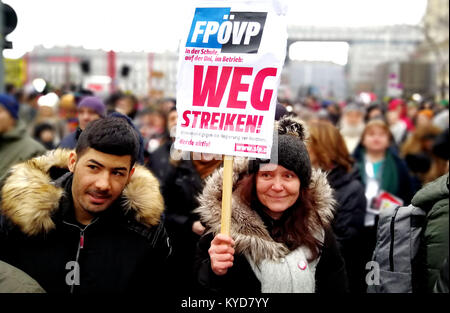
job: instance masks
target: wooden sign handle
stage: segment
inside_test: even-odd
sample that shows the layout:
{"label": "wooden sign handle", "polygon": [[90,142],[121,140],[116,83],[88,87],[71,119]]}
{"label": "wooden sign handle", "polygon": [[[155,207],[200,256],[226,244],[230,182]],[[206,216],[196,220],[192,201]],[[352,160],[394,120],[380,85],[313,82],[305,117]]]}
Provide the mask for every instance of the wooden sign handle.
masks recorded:
{"label": "wooden sign handle", "polygon": [[222,201],[221,224],[221,233],[223,234],[230,235],[231,219],[231,212],[232,190],[232,186],[233,164],[233,156],[224,156],[223,181]]}

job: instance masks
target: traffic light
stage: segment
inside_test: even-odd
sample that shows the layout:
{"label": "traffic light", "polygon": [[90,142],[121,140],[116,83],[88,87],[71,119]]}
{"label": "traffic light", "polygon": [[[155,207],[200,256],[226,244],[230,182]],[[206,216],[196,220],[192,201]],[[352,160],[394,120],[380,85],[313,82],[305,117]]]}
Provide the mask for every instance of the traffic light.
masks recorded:
{"label": "traffic light", "polygon": [[88,60],[82,60],[80,64],[81,70],[83,74],[89,74],[91,69],[90,68],[90,61]]}
{"label": "traffic light", "polygon": [[125,78],[128,77],[130,71],[130,67],[127,65],[123,65],[121,68],[121,76]]}
{"label": "traffic light", "polygon": [[3,17],[2,22],[3,20],[2,27],[1,40],[2,48],[5,49],[12,49],[12,42],[6,40],[6,36],[10,33],[16,28],[17,24],[17,17],[16,13],[13,8],[12,8],[7,4],[3,3],[1,4]]}

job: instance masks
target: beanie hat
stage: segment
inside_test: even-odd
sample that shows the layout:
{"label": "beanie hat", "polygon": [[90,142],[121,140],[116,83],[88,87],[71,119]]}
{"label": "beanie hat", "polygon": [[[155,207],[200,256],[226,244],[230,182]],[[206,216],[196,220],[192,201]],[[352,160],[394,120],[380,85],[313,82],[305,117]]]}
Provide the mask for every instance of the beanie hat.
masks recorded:
{"label": "beanie hat", "polygon": [[360,105],[356,103],[348,103],[343,109],[343,113],[352,112],[356,111],[361,113],[364,114],[365,114],[365,109],[363,105]]}
{"label": "beanie hat", "polygon": [[15,120],[18,120],[19,106],[19,105],[15,98],[14,97],[7,94],[0,94],[0,105],[2,105],[10,114]]}
{"label": "beanie hat", "polygon": [[277,136],[274,136],[274,140],[270,160],[255,159],[249,160],[248,171],[251,174],[258,172],[261,164],[271,163],[280,165],[289,170],[294,172],[299,178],[302,187],[307,188],[310,183],[312,170],[309,155],[304,142],[308,136],[306,128],[302,121],[294,117],[288,116],[283,118],[276,123]]}
{"label": "beanie hat", "polygon": [[78,104],[78,108],[87,107],[92,109],[96,111],[99,116],[104,117],[105,117],[106,111],[106,107],[102,100],[100,98],[93,96],[87,96],[83,98],[82,99]]}
{"label": "beanie hat", "polygon": [[404,101],[402,99],[396,98],[390,101],[388,105],[388,111],[392,111],[397,109],[399,106],[403,106],[404,105]]}

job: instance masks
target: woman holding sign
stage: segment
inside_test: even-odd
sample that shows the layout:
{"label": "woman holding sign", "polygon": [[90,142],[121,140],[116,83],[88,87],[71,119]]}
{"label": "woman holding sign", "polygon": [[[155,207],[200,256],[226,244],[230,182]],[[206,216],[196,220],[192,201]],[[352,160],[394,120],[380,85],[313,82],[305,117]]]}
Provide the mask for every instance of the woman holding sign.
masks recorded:
{"label": "woman holding sign", "polygon": [[207,181],[202,194],[199,199],[200,206],[197,211],[207,229],[199,244],[195,268],[200,286],[210,291],[221,292],[348,292],[347,280],[344,263],[330,227],[335,202],[332,196],[332,190],[327,181],[325,173],[312,169],[308,153],[304,143],[306,135],[305,128],[301,122],[291,117],[284,118],[277,123],[278,131],[278,142],[274,141],[270,163],[259,160],[236,159],[234,165],[231,236],[219,234],[221,213],[221,180],[222,170],[216,171]]}

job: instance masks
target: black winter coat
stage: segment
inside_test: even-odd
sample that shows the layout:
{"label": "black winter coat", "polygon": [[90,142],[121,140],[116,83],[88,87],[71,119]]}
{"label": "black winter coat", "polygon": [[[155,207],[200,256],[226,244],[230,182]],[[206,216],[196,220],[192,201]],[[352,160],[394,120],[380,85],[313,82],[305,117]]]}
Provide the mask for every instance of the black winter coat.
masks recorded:
{"label": "black winter coat", "polygon": [[365,190],[360,180],[360,176],[356,168],[349,173],[343,167],[336,167],[328,174],[327,178],[330,185],[335,191],[334,195],[337,202],[335,215],[332,224],[336,239],[340,246],[344,249],[347,243],[351,244],[359,236],[361,231],[364,226],[364,220],[366,209],[366,203]]}
{"label": "black winter coat", "polygon": [[177,278],[177,283],[174,287],[176,293],[181,293],[190,292],[195,281],[193,274],[193,265],[196,248],[200,236],[192,231],[192,227],[194,222],[199,220],[199,216],[193,212],[198,206],[197,196],[201,193],[203,186],[203,182],[195,168],[191,160],[181,160],[176,166],[170,165],[164,179],[161,184],[162,193],[164,198],[165,206],[164,216],[166,228],[172,243],[173,251],[172,263],[170,265],[173,273]]}
{"label": "black winter coat", "polygon": [[348,173],[344,167],[336,167],[328,174],[327,178],[330,185],[334,190],[334,194],[337,202],[335,209],[335,216],[332,225],[333,230],[341,252],[346,264],[346,268],[349,279],[350,288],[352,292],[363,292],[366,288],[364,279],[365,273],[365,258],[362,257],[360,252],[364,244],[361,239],[363,228],[364,230],[364,221],[366,210],[366,204],[365,189],[360,180],[358,169],[356,168]]}
{"label": "black winter coat", "polygon": [[[166,266],[170,251],[169,241],[163,224],[158,221],[164,206],[157,181],[144,167],[137,167],[126,189],[127,198],[121,197],[87,226],[82,225],[77,222],[74,215],[73,200],[71,196],[72,174],[68,173],[53,183],[47,171],[54,164],[67,164],[68,153],[57,151],[40,159],[40,163],[37,159],[19,165],[8,179],[2,190],[2,219],[0,237],[0,259],[22,270],[32,277],[49,293],[147,292],[157,288],[160,291],[166,290],[167,273]],[[27,188],[22,188],[21,180],[30,182]],[[146,185],[147,194],[141,194],[142,184]],[[79,275],[75,274],[79,267]]]}

